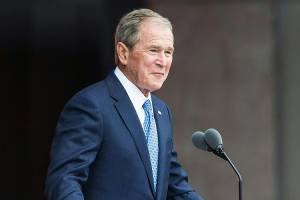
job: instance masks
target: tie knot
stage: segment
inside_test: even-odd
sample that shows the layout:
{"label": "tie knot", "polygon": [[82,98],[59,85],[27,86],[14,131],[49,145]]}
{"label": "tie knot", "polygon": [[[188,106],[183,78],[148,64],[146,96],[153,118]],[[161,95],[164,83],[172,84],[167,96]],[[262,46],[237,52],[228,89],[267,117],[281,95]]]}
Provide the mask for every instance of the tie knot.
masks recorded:
{"label": "tie knot", "polygon": [[151,112],[152,111],[152,107],[151,103],[149,99],[148,99],[144,102],[143,107],[143,109],[148,112]]}

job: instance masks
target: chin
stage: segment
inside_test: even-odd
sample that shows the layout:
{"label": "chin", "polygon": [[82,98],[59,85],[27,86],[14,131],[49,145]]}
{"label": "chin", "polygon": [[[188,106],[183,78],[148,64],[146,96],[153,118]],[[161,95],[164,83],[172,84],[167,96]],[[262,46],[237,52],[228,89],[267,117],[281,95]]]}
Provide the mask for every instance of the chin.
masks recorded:
{"label": "chin", "polygon": [[150,91],[153,92],[158,90],[163,86],[161,85],[156,85],[155,87],[151,87]]}

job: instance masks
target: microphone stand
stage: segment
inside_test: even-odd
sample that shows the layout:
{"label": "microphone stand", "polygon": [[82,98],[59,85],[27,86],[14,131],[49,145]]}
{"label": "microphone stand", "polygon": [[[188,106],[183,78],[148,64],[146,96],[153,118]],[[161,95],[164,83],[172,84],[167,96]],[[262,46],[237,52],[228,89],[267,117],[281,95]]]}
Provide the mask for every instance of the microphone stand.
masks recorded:
{"label": "microphone stand", "polygon": [[242,177],[238,170],[230,159],[225,152],[222,147],[223,146],[219,146],[218,145],[217,150],[213,150],[213,153],[225,160],[228,161],[231,166],[237,175],[239,180],[239,200],[242,200]]}

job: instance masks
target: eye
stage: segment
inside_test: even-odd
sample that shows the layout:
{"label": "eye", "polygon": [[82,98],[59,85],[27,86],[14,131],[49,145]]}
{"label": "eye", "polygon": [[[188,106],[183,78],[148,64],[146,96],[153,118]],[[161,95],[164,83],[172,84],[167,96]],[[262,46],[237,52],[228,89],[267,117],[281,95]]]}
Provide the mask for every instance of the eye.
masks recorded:
{"label": "eye", "polygon": [[152,48],[148,50],[150,51],[149,52],[153,54],[158,52],[158,49]]}
{"label": "eye", "polygon": [[166,50],[165,53],[166,56],[169,57],[173,55],[173,51],[170,50]]}

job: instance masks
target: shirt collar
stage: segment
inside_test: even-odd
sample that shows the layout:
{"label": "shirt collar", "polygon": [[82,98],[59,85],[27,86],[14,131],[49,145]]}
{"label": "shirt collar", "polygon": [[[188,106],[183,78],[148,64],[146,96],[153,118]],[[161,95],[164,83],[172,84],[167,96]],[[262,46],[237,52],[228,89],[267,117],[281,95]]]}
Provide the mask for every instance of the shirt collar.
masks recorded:
{"label": "shirt collar", "polygon": [[148,97],[145,97],[143,93],[139,90],[137,86],[130,81],[119,68],[120,67],[116,67],[114,71],[115,74],[123,86],[127,93],[136,110],[137,110],[142,108],[142,106],[147,99],[149,99],[152,105],[151,94],[150,92]]}

